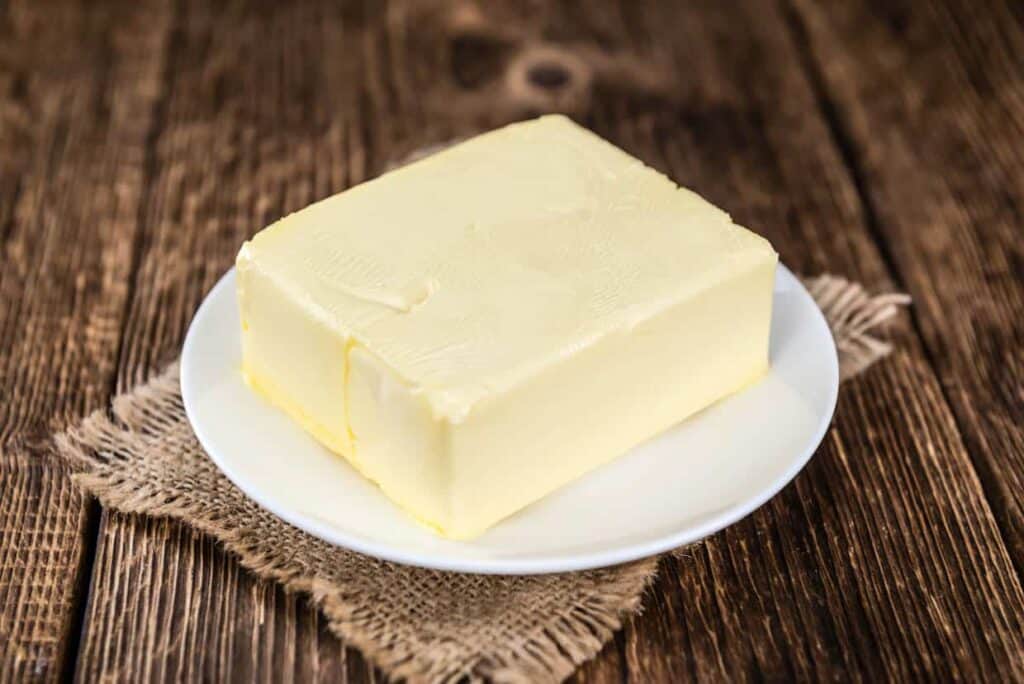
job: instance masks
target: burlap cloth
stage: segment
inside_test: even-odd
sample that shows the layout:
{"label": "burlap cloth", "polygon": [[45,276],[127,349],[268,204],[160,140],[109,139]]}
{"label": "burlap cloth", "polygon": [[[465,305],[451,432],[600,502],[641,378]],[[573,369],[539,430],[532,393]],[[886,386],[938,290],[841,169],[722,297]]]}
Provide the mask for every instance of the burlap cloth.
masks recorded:
{"label": "burlap cloth", "polygon": [[[176,363],[147,383],[115,399],[111,411],[99,411],[56,439],[58,453],[72,465],[74,480],[107,507],[126,512],[172,517],[217,539],[253,573],[309,595],[327,617],[331,631],[361,651],[390,676],[418,681],[445,681],[463,678],[508,681],[560,681],[597,653],[628,616],[639,609],[644,590],[657,572],[657,557],[617,567],[559,575],[512,577],[447,573],[397,565],[332,546],[288,525],[244,496],[209,460],[191,431],[182,404]],[[839,352],[842,379],[850,378],[890,352],[890,347],[871,333],[907,301],[904,295],[868,296],[860,286],[829,275],[805,281],[831,326]]]}

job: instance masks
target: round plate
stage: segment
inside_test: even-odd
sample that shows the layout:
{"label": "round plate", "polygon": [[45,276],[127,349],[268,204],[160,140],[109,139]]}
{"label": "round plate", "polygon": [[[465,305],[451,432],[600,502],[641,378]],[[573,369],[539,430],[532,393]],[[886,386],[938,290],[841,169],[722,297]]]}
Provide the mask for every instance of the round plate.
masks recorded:
{"label": "round plate", "polygon": [[746,516],[783,488],[809,460],[829,425],[837,397],[838,369],[834,342],[820,310],[794,275],[780,264],[776,277],[771,334],[771,371],[762,382],[715,405],[525,509],[468,543],[441,539],[411,520],[340,457],[325,449],[296,424],[249,390],[240,375],[240,327],[233,270],[228,272],[209,294],[191,324],[182,355],[181,384],[185,408],[200,443],[222,471],[247,495],[292,525],[334,544],[391,561],[439,569],[481,573],[522,574],[567,571],[606,566],[645,557],[701,539]]}

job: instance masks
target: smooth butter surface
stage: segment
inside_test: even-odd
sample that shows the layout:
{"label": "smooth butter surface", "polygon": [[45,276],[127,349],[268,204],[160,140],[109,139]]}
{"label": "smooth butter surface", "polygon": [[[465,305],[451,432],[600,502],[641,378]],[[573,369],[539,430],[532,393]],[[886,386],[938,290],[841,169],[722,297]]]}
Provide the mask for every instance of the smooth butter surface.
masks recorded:
{"label": "smooth butter surface", "polygon": [[765,370],[775,254],[767,242],[731,222],[726,214],[563,117],[546,117],[494,131],[320,202],[275,223],[241,248],[238,259],[244,371],[251,384],[374,481],[398,504],[450,537],[469,537],[588,470],[760,376]]}

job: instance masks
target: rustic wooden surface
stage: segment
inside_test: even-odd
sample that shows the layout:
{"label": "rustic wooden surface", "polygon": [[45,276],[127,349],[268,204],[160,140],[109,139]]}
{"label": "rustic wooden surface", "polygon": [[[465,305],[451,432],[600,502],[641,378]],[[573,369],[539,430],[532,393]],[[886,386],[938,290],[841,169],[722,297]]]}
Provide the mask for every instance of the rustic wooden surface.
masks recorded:
{"label": "rustic wooden surface", "polygon": [[580,681],[1024,679],[1024,141],[1024,9],[1021,4],[962,0],[717,2],[490,3],[474,15],[468,3],[452,20],[439,2],[254,3],[147,0],[103,3],[0,0],[0,650],[0,680],[378,680],[381,675],[331,635],[306,602],[250,577],[212,543],[177,524],[99,511],[45,455],[45,438],[175,357],[191,315],[247,235],[282,214],[369,177],[410,151],[532,113],[502,96],[503,75],[526,43],[546,41],[597,63],[592,96],[564,103],[577,119],[722,206],[773,241],[788,266],[804,273],[837,272],[877,289],[906,288],[916,299],[912,314],[893,332],[900,351],[843,389],[834,427],[805,473],[759,512],[678,558],[666,558],[644,612],[574,677]]}

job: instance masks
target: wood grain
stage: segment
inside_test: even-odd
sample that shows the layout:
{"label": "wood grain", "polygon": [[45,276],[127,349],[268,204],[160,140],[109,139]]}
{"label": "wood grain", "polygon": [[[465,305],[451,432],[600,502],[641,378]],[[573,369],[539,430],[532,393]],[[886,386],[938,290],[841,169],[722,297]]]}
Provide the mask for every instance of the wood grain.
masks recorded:
{"label": "wood grain", "polygon": [[1024,12],[1018,2],[971,3],[958,1],[849,3],[833,13],[803,0],[796,2],[814,60],[835,112],[835,119],[867,198],[873,224],[884,250],[915,299],[915,318],[1018,569],[1024,577],[1024,315],[1024,250],[1022,220],[1024,189]]}
{"label": "wood grain", "polygon": [[349,671],[361,675],[361,660],[324,630],[318,613],[305,602],[270,583],[256,581],[234,562],[226,562],[222,552],[208,539],[170,521],[158,521],[105,512],[93,581],[104,590],[95,592],[87,611],[91,621],[117,628],[104,632],[102,640],[86,639],[77,678],[81,681],[209,681],[326,682],[343,680]]}
{"label": "wood grain", "polygon": [[34,2],[11,2],[0,9],[0,237],[3,243],[3,265],[0,269],[0,492],[0,680],[56,679],[63,671],[77,632],[78,611],[95,510],[71,485],[59,465],[43,460],[39,443],[52,430],[105,403],[110,393],[118,351],[137,212],[143,188],[144,151],[161,66],[162,38],[159,13],[144,5],[89,7],[72,2],[46,7]]}
{"label": "wood grain", "polygon": [[[144,227],[118,371],[118,387],[129,387],[177,356],[186,327],[203,296],[230,266],[243,239],[280,216],[365,178],[378,137],[387,133],[386,125],[368,129],[363,108],[371,105],[375,114],[385,116],[392,101],[384,92],[380,50],[386,48],[359,30],[366,19],[357,12],[344,15],[330,7],[193,3],[181,9],[169,58],[165,124],[155,139],[154,175],[147,205],[143,209]],[[361,681],[373,676],[362,659],[325,632],[318,612],[269,583],[253,580],[211,543],[169,523],[112,514],[102,518],[76,677],[80,680],[226,681],[333,680],[348,676]]]}
{"label": "wood grain", "polygon": [[[0,277],[0,428],[4,446],[0,487],[0,638],[22,649],[3,653],[6,678],[56,677],[71,639],[75,569],[80,567],[88,510],[61,474],[19,455],[50,430],[138,381],[176,355],[190,317],[246,236],[286,212],[361,181],[416,147],[465,134],[527,112],[480,105],[517,43],[531,39],[643,60],[672,77],[641,90],[609,71],[579,114],[585,124],[702,194],[772,240],[789,266],[804,273],[838,272],[878,288],[908,286],[919,302],[914,321],[895,330],[899,353],[844,388],[833,429],[808,469],[774,501],[731,529],[664,561],[644,612],[575,678],[588,681],[1024,679],[1024,595],[1012,558],[1020,564],[1020,416],[1022,263],[1019,245],[1020,143],[1019,16],[997,4],[976,23],[952,0],[919,12],[850,2],[828,13],[810,2],[696,3],[546,3],[536,12],[490,2],[480,15],[492,27],[471,51],[454,48],[438,3],[211,4],[186,0],[176,7],[155,0],[142,6],[82,7],[67,1],[53,17],[27,2],[0,7],[0,234],[6,254]],[[249,577],[215,545],[176,524],[105,513],[101,518],[75,673],[79,680],[378,680],[359,654],[339,644],[305,602]],[[50,37],[28,46],[30,29]],[[951,324],[941,313],[971,311]],[[487,70],[468,63],[487,53]]]}
{"label": "wood grain", "polygon": [[65,668],[75,629],[78,603],[83,600],[79,578],[84,569],[89,512],[85,499],[62,471],[49,465],[3,456],[0,465],[0,647],[0,681],[56,680]]}
{"label": "wood grain", "polygon": [[[647,612],[625,631],[627,670],[646,682],[686,679],[903,679],[909,677],[997,679],[1021,677],[1022,593],[942,389],[914,332],[906,328],[896,331],[901,353],[844,388],[833,430],[809,468],[767,507],[677,560],[669,560]],[[600,130],[734,213],[738,220],[770,236],[786,263],[802,272],[836,271],[883,289],[893,276],[875,245],[855,182],[816,103],[811,79],[800,70],[795,36],[786,29],[785,15],[769,4],[734,6],[707,3],[688,6],[674,17],[668,12],[637,13],[625,21],[637,41],[657,45],[657,35],[669,35],[686,48],[679,60],[689,95],[678,113],[631,114],[628,106],[594,118]]]}

